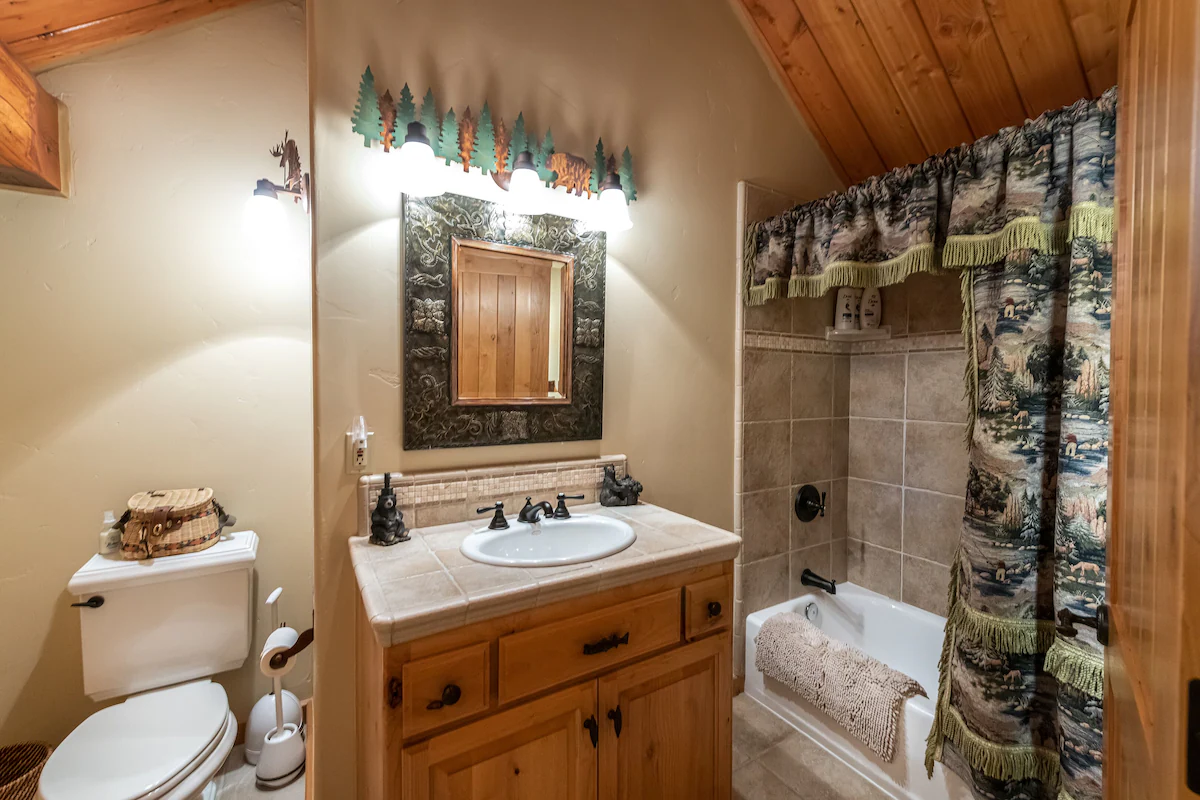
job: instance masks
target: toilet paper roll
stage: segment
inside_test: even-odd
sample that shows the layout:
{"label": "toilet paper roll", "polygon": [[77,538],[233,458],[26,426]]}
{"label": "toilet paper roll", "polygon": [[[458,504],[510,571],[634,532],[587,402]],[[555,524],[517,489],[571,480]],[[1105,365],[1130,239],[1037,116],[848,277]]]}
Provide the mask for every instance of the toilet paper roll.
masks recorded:
{"label": "toilet paper roll", "polygon": [[290,659],[282,668],[278,669],[271,667],[270,662],[273,655],[289,650],[298,640],[298,633],[295,629],[288,627],[279,627],[268,636],[260,656],[260,669],[265,676],[272,677],[281,677],[287,674],[295,667],[296,659]]}

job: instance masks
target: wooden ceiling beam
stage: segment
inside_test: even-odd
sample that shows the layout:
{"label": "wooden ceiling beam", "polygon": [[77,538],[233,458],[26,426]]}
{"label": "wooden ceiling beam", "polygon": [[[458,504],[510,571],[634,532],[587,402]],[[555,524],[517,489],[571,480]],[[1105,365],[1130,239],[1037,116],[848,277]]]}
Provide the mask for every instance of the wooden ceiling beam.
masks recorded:
{"label": "wooden ceiling beam", "polygon": [[60,143],[60,102],[43,89],[34,77],[4,45],[0,43],[0,185],[58,194],[65,193],[65,143]]}
{"label": "wooden ceiling beam", "polygon": [[[73,0],[71,7],[87,6],[89,19],[80,22],[69,16],[60,18],[51,14],[59,0],[42,0],[40,5],[25,3],[21,15],[14,12],[15,0],[3,0],[8,6],[8,14],[0,13],[0,39],[4,39],[6,29],[21,35],[8,41],[10,50],[31,69],[38,71],[93,50],[118,44],[129,38],[195,19],[246,3],[251,0],[160,0],[148,3],[143,0],[104,0],[86,3]],[[73,24],[64,24],[64,18]]]}

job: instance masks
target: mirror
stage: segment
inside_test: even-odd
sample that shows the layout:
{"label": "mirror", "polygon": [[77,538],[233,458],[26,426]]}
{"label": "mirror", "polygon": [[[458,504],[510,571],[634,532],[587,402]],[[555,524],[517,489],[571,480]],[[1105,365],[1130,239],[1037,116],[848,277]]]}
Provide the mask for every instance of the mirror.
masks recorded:
{"label": "mirror", "polygon": [[451,241],[451,291],[453,323],[451,330],[451,399],[453,406],[570,404],[574,259],[571,255],[455,237]]}

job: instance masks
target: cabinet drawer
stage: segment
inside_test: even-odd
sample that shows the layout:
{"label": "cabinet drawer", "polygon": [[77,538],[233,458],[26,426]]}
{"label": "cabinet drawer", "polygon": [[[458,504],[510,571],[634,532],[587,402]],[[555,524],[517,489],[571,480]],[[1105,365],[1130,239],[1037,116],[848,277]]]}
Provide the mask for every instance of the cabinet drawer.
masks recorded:
{"label": "cabinet drawer", "polygon": [[487,709],[490,702],[490,671],[489,642],[485,642],[405,664],[402,669],[402,702],[403,736],[407,738]]}
{"label": "cabinet drawer", "polygon": [[616,606],[500,638],[499,643],[499,700],[502,704],[595,671],[604,669],[680,641],[680,595],[678,590],[671,590]]}
{"label": "cabinet drawer", "polygon": [[685,628],[686,637],[690,640],[709,632],[729,627],[733,614],[732,587],[732,575],[723,575],[686,586],[684,598]]}

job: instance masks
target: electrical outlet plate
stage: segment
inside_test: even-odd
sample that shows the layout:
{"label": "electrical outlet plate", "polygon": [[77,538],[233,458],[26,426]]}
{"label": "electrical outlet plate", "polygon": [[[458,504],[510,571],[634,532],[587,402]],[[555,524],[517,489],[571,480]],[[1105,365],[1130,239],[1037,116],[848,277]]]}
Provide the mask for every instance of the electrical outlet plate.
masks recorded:
{"label": "electrical outlet plate", "polygon": [[356,445],[356,438],[353,432],[346,432],[346,473],[354,475],[370,473],[371,460],[371,442],[374,432],[367,431],[367,445],[364,449]]}

